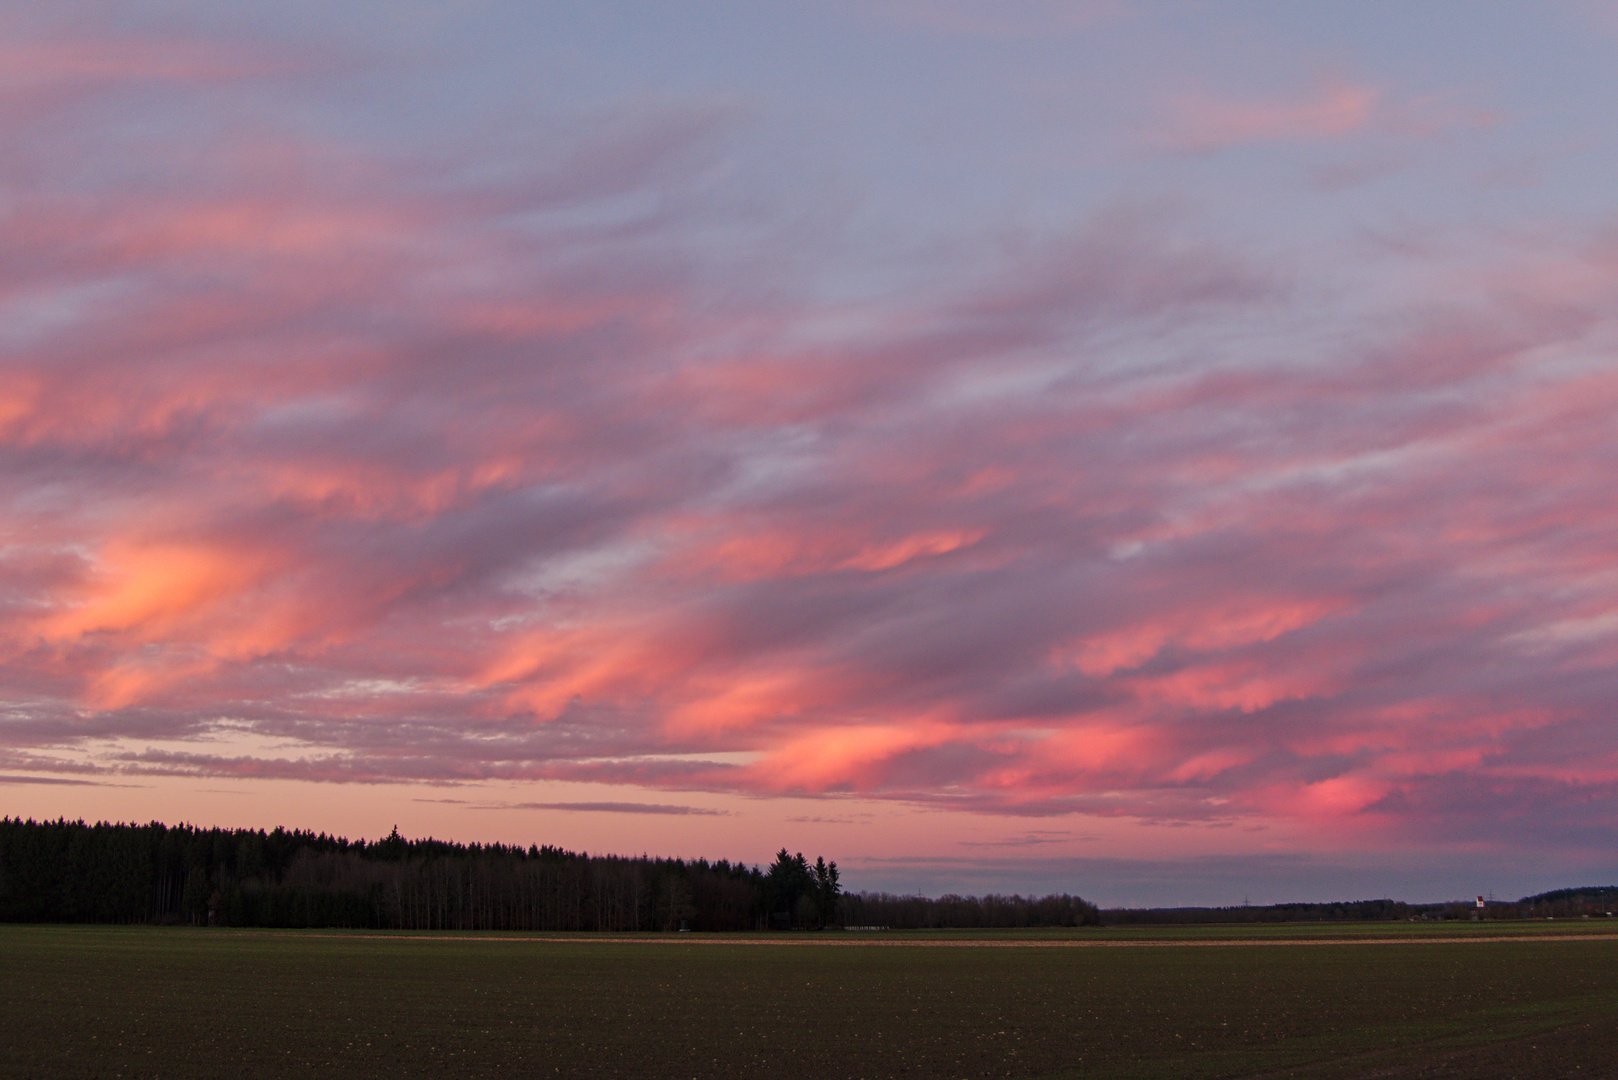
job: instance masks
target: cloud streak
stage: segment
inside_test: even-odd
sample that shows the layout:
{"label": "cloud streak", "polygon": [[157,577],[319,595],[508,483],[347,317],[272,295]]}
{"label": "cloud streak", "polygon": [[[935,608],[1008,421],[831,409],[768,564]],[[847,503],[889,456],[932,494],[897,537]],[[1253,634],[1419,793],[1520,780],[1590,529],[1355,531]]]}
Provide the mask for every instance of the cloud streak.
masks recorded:
{"label": "cloud streak", "polygon": [[728,811],[680,805],[646,803],[600,802],[525,803],[512,804],[500,808],[553,810],[572,812],[672,815],[728,816]]}
{"label": "cloud streak", "polygon": [[102,781],[84,780],[59,777],[28,775],[0,775],[0,784],[39,785],[96,786],[110,786]]}

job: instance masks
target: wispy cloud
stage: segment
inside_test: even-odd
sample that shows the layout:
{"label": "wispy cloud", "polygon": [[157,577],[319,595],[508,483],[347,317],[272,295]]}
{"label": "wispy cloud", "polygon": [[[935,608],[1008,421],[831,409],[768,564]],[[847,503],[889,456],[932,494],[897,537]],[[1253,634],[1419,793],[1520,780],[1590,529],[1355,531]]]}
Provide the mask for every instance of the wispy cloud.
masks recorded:
{"label": "wispy cloud", "polygon": [[730,811],[680,805],[625,802],[560,802],[556,803],[520,802],[487,807],[493,809],[547,810],[569,812],[673,815],[730,816]]}
{"label": "wispy cloud", "polygon": [[1183,153],[1205,153],[1233,147],[1270,143],[1304,143],[1346,139],[1367,134],[1434,137],[1453,130],[1491,126],[1502,119],[1496,110],[1466,105],[1450,96],[1395,98],[1387,89],[1368,82],[1330,76],[1294,96],[1273,98],[1237,98],[1210,92],[1174,96],[1166,102],[1164,118],[1146,140],[1154,148]]}
{"label": "wispy cloud", "polygon": [[0,784],[23,785],[57,785],[80,786],[122,786],[110,784],[106,781],[44,776],[20,775],[6,775],[0,774]]}
{"label": "wispy cloud", "polygon": [[1076,839],[1072,831],[1060,830],[1048,830],[1046,831],[1034,831],[1012,836],[991,840],[960,840],[960,845],[964,847],[1031,847],[1052,844],[1070,844]]}

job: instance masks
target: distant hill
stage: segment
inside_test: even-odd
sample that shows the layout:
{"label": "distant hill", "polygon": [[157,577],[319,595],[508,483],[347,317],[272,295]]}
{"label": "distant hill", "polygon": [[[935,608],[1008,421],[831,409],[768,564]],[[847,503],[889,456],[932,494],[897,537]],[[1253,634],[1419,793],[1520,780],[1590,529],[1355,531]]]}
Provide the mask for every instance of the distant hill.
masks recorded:
{"label": "distant hill", "polygon": [[1525,897],[1518,902],[1522,904],[1549,904],[1561,902],[1605,902],[1611,904],[1618,901],[1618,886],[1591,886],[1557,889]]}
{"label": "distant hill", "polygon": [[1516,916],[1526,918],[1563,918],[1606,917],[1618,911],[1618,886],[1583,886],[1552,890],[1526,897],[1513,906]]}

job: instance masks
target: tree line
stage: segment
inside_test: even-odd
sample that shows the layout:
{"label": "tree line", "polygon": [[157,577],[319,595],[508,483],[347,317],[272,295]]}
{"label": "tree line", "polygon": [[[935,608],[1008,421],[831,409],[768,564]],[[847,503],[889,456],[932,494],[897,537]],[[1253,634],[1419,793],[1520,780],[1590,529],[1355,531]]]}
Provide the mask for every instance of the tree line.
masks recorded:
{"label": "tree line", "polygon": [[1220,924],[1302,922],[1499,920],[1606,917],[1618,911],[1618,886],[1593,887],[1553,890],[1514,901],[1486,900],[1481,907],[1469,899],[1436,903],[1409,903],[1385,899],[1336,902],[1307,902],[1260,905],[1142,909],[1107,909],[1100,914],[1107,925]]}
{"label": "tree line", "polygon": [[449,930],[607,931],[757,931],[880,925],[895,929],[976,928],[1094,925],[1101,920],[1095,906],[1075,896],[909,896],[844,892],[836,862],[780,850],[767,868],[720,860],[592,855],[551,846],[479,845],[389,835],[373,842],[281,828],[262,830],[31,820],[0,818],[0,921]]}
{"label": "tree line", "polygon": [[40,821],[0,818],[0,921],[27,921],[448,930],[625,931],[801,929],[835,925],[841,889],[835,864],[781,851],[768,871],[725,860],[600,856],[549,846],[467,845],[431,839],[410,841],[394,833],[373,843],[277,827],[274,831],[58,821]]}
{"label": "tree line", "polygon": [[1107,909],[1102,915],[1109,925],[1224,924],[1335,921],[1388,921],[1406,919],[1428,911],[1440,911],[1445,905],[1413,905],[1388,899],[1335,902],[1307,902],[1219,907],[1187,907],[1144,909]]}
{"label": "tree line", "polygon": [[845,924],[852,926],[878,926],[896,929],[937,929],[952,928],[975,929],[1079,926],[1101,925],[1101,914],[1095,905],[1073,895],[1055,894],[1039,897],[1012,895],[961,896],[953,894],[935,898],[863,892],[843,896],[840,906]]}

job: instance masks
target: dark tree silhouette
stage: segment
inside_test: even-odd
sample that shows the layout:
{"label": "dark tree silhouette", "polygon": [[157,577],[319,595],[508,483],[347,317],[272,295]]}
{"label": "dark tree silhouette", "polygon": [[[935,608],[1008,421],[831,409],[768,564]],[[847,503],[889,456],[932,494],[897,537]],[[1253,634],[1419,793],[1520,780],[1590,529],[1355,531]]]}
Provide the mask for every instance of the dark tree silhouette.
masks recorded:
{"label": "dark tree silhouette", "polygon": [[784,929],[802,924],[798,903],[809,894],[814,881],[807,862],[801,852],[791,856],[783,846],[765,876],[765,897],[771,926]]}
{"label": "dark tree silhouette", "polygon": [[189,826],[98,824],[0,819],[0,921],[139,922],[275,926],[316,926],[430,929],[639,930],[678,929],[683,923],[696,930],[762,929],[769,922],[764,874],[739,862],[593,856],[548,846],[460,845],[434,840],[405,840],[396,831],[372,844],[307,832],[200,829]]}
{"label": "dark tree silhouette", "polygon": [[488,930],[756,930],[876,924],[903,927],[1056,926],[1095,923],[1098,911],[1079,897],[906,897],[842,892],[836,863],[779,850],[768,870],[724,861],[593,856],[550,846],[468,845],[402,838],[396,829],[377,842],[356,841],[310,832],[203,829],[188,825],[40,822],[0,818],[0,921],[187,923],[197,925]]}
{"label": "dark tree silhouette", "polygon": [[813,894],[816,911],[817,926],[823,928],[836,922],[840,892],[839,875],[835,861],[828,863],[823,858],[817,857],[814,871]]}

